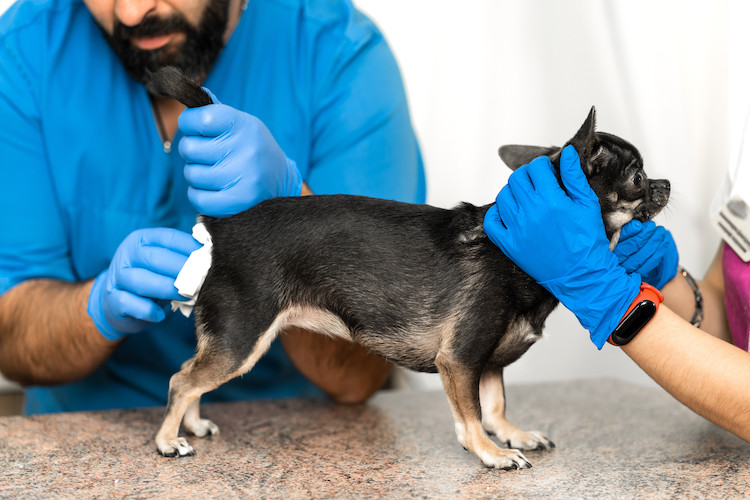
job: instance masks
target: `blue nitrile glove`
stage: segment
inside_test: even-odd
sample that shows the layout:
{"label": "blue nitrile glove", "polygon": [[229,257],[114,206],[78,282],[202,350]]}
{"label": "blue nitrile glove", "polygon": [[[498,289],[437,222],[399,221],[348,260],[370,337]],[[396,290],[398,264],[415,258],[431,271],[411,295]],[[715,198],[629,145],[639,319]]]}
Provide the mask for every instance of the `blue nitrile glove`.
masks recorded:
{"label": "blue nitrile glove", "polygon": [[174,281],[190,254],[201,246],[191,235],[175,229],[154,228],[134,231],[124,239],[116,251],[109,267],[96,278],[89,296],[87,311],[102,335],[109,340],[116,340],[128,334],[140,332],[151,322],[159,322],[165,319],[166,313],[159,301],[187,300],[178,294]]}
{"label": "blue nitrile glove", "polygon": [[265,125],[256,117],[219,103],[212,95],[215,104],[186,110],[179,116],[179,127],[184,135],[179,144],[179,152],[186,162],[184,173],[189,184],[188,197],[192,205],[201,213],[216,217],[221,217],[241,212],[262,201],[274,197],[297,196],[301,194],[302,179],[294,161],[287,158]]}
{"label": "blue nitrile glove", "polygon": [[678,251],[671,233],[662,226],[658,226],[652,221],[642,222],[633,220],[622,227],[620,238],[614,250],[620,264],[629,273],[637,272],[643,281],[659,289],[676,276],[678,267],[679,259]]}
{"label": "blue nitrile glove", "polygon": [[560,165],[562,179],[568,194],[561,188],[554,174],[553,166],[547,157],[540,157],[513,172],[507,184],[498,195],[495,203],[485,215],[484,230],[492,241],[516,264],[555,296],[576,315],[581,325],[590,332],[593,343],[601,349],[639,292],[641,280],[637,274],[630,275],[619,264],[616,256],[610,251],[597,197],[590,187],[581,169],[579,157],[571,145],[563,150]]}

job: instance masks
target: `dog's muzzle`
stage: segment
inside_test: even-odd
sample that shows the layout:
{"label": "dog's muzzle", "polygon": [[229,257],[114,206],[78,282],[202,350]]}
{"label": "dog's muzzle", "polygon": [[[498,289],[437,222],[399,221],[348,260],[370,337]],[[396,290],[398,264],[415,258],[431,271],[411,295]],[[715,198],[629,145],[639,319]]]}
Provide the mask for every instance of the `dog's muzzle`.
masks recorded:
{"label": "dog's muzzle", "polygon": [[659,213],[666,205],[669,199],[671,187],[669,180],[649,180],[646,198],[637,208],[633,216],[634,219],[644,222],[651,219]]}
{"label": "dog's muzzle", "polygon": [[669,180],[649,180],[649,202],[660,208],[664,207],[668,203],[671,188]]}

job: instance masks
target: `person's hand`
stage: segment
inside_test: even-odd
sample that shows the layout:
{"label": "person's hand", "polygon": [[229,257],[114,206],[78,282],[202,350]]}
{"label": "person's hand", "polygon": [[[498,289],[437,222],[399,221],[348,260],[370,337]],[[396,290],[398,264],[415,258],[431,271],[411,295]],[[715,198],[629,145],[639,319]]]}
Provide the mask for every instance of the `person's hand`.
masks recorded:
{"label": "person's hand", "polygon": [[679,262],[679,255],[673,238],[670,232],[661,226],[657,226],[653,221],[642,222],[633,220],[622,227],[620,238],[614,250],[620,264],[629,273],[637,272],[641,277],[643,281],[659,289],[676,276]]}
{"label": "person's hand", "polygon": [[497,196],[496,203],[487,211],[484,221],[484,229],[489,238],[516,264],[555,296],[576,315],[583,327],[590,331],[592,342],[599,348],[603,346],[640,290],[640,275],[627,273],[610,250],[603,223],[598,199],[590,187],[580,166],[580,160],[574,148],[570,145],[563,150],[560,162],[561,177],[567,193],[560,186],[548,157],[540,157],[512,173],[507,184]]}
{"label": "person's hand", "polygon": [[191,235],[175,229],[153,228],[135,231],[126,237],[117,249],[109,267],[96,278],[89,296],[87,311],[102,335],[109,340],[116,340],[128,334],[140,332],[150,323],[165,320],[165,300],[187,300],[179,295],[173,284],[190,253],[201,246]]}
{"label": "person's hand", "polygon": [[186,162],[184,173],[189,184],[188,193],[189,201],[200,213],[215,217],[221,217],[236,214],[270,198],[300,195],[302,188],[302,177],[295,163],[286,156],[264,124],[256,117],[219,103],[214,96],[214,105],[186,109],[179,117],[179,127],[185,136],[179,141],[179,152]]}

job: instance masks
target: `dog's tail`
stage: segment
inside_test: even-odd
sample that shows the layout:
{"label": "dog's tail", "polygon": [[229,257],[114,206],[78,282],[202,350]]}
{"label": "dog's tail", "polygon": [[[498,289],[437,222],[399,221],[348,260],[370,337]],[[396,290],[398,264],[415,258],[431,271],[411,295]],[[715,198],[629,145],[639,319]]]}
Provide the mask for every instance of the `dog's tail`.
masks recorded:
{"label": "dog's tail", "polygon": [[213,104],[211,97],[198,85],[194,82],[178,68],[171,66],[165,66],[154,72],[147,70],[146,77],[146,87],[149,93],[159,96],[173,98],[190,108]]}

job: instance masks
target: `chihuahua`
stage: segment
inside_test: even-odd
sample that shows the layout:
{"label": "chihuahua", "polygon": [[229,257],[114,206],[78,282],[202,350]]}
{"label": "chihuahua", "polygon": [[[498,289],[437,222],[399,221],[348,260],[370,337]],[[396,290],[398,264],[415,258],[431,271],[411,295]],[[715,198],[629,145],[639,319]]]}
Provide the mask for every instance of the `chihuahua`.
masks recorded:
{"label": "chihuahua", "polygon": [[[524,432],[505,419],[503,370],[541,337],[544,321],[559,302],[503,254],[483,233],[483,218],[491,204],[479,207],[465,203],[451,209],[346,195],[272,198],[236,215],[223,218],[198,217],[212,237],[212,263],[194,306],[198,351],[171,379],[166,414],[155,440],[159,453],[169,457],[195,454],[186,439],[178,436],[181,423],[187,433],[200,437],[218,433],[218,426],[199,416],[199,396],[252,369],[280,333],[293,326],[359,344],[390,361],[414,371],[439,373],[453,413],[458,441],[488,467],[508,470],[532,466],[520,450],[548,449],[555,446],[541,431]],[[670,189],[668,180],[648,180],[637,148],[617,136],[595,131],[595,108],[569,143],[579,152],[582,167],[600,202],[606,233],[613,246],[623,225],[633,219],[644,221],[653,217],[667,204]],[[152,74],[149,91],[177,99],[189,106],[207,103],[199,87],[174,70]],[[549,155],[559,177],[560,148],[510,145],[500,148],[501,159],[513,170],[541,155]],[[499,448],[487,434],[493,435],[508,448]]]}

